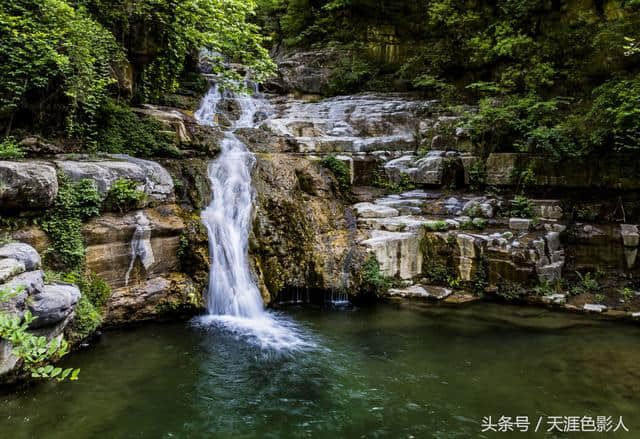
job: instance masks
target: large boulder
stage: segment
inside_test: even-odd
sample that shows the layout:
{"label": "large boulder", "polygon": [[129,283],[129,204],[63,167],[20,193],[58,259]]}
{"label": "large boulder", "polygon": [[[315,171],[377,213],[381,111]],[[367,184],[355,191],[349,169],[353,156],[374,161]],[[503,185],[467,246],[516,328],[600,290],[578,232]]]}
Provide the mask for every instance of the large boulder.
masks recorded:
{"label": "large boulder", "polygon": [[275,58],[278,65],[278,77],[267,83],[267,87],[281,92],[296,92],[306,94],[327,94],[330,92],[329,79],[333,70],[337,64],[341,56],[341,52],[335,49],[329,48],[302,52],[299,51],[275,53]]}
{"label": "large boulder", "polygon": [[18,162],[0,161],[0,210],[43,210],[51,206],[57,194],[58,184],[55,168],[47,164],[35,162]]}
{"label": "large boulder", "polygon": [[121,154],[114,154],[102,159],[93,159],[87,156],[83,157],[79,160],[68,159],[64,156],[60,156],[55,162],[56,166],[68,175],[72,180],[91,179],[95,181],[97,189],[104,198],[113,184],[119,179],[128,179],[139,183],[138,189],[144,192],[150,202],[161,203],[171,202],[174,198],[174,185],[170,174],[159,164],[155,162],[136,158]]}

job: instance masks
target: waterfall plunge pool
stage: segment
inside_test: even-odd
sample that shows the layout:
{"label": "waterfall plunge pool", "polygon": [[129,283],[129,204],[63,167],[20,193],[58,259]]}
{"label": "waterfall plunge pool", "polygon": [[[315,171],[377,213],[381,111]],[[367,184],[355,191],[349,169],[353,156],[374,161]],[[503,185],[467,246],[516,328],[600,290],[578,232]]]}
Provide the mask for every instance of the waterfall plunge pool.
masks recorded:
{"label": "waterfall plunge pool", "polygon": [[339,311],[293,308],[277,316],[307,344],[294,348],[263,348],[226,324],[199,321],[152,324],[130,329],[106,332],[99,343],[64,360],[69,365],[82,368],[79,382],[46,382],[8,394],[0,394],[0,437],[13,439],[162,438],[386,438],[474,438],[567,437],[558,433],[482,433],[482,417],[529,416],[532,430],[539,416],[612,416],[615,425],[621,415],[630,433],[592,433],[593,437],[639,437],[640,415],[637,410],[640,391],[640,327],[539,310],[481,303],[462,308],[412,305],[388,305]]}

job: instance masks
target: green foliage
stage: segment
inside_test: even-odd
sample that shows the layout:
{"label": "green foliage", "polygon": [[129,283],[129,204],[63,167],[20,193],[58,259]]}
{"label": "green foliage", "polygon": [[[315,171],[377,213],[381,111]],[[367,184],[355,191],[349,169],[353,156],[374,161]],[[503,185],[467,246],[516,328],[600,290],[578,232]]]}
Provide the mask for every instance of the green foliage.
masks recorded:
{"label": "green foliage", "polygon": [[599,289],[599,284],[597,280],[590,272],[585,273],[584,275],[579,272],[575,272],[578,277],[578,282],[571,287],[569,291],[571,295],[579,295],[585,293],[596,293]]}
{"label": "green foliage", "polygon": [[0,160],[14,160],[22,158],[26,155],[24,152],[16,141],[14,137],[5,137],[0,143]]}
{"label": "green foliage", "polygon": [[489,284],[489,263],[486,257],[482,254],[478,262],[478,267],[475,273],[471,282],[471,291],[473,295],[480,296],[484,296],[485,291]]}
{"label": "green foliage", "polygon": [[[36,318],[27,310],[22,317],[4,312],[0,312],[0,338],[10,342],[13,348],[11,353],[22,361],[21,367],[34,378],[63,380],[67,379],[76,380],[80,371],[72,368],[64,369],[58,368],[48,363],[65,355],[69,352],[68,344],[64,339],[48,341],[44,336],[38,337],[28,331],[30,325]],[[0,303],[9,299],[20,292],[17,290],[9,291],[0,289]]]}
{"label": "green foliage", "polygon": [[356,92],[362,90],[367,82],[379,73],[379,68],[374,61],[352,53],[352,54],[341,59],[332,71],[328,81],[329,93],[333,95],[342,95]]}
{"label": "green foliage", "polygon": [[110,98],[101,109],[98,116],[99,124],[98,149],[105,152],[129,154],[138,157],[165,156],[178,157],[180,152],[173,143],[171,137],[163,128],[159,121],[152,118],[137,115],[127,106]]}
{"label": "green foliage", "polygon": [[635,298],[635,294],[633,290],[627,287],[624,288],[619,290],[620,296],[622,301],[625,303],[629,302]]}
{"label": "green foliage", "polygon": [[111,211],[118,210],[120,213],[124,213],[130,210],[141,207],[146,198],[146,194],[142,191],[138,190],[139,183],[128,179],[120,178],[113,183],[107,194],[105,201],[105,207]]}
{"label": "green foliage", "polygon": [[91,217],[96,216],[100,213],[101,198],[93,181],[89,179],[84,179],[74,183],[63,173],[59,171],[58,176],[59,190],[53,206],[42,223],[42,227],[48,234],[52,241],[52,250],[60,259],[61,265],[73,270],[80,267],[84,260],[84,239],[82,235],[82,222]]}
{"label": "green foliage", "polygon": [[508,301],[512,301],[517,300],[521,298],[526,295],[526,291],[524,289],[521,284],[504,279],[498,283],[496,295]]}
{"label": "green foliage", "polygon": [[262,44],[263,40],[256,25],[249,22],[255,7],[254,0],[185,0],[168,2],[164,0],[82,0],[88,9],[115,35],[121,36],[128,54],[135,55],[143,39],[148,48],[145,60],[138,66],[140,73],[136,87],[137,94],[144,99],[160,100],[166,94],[177,91],[188,57],[205,47],[209,52],[207,59],[212,72],[231,80],[243,79],[240,74],[231,69],[226,61],[245,64],[256,82],[260,82],[274,71],[274,65]]}
{"label": "green foliage", "polygon": [[322,166],[331,171],[337,180],[339,189],[344,193],[348,193],[351,188],[351,176],[350,171],[347,165],[342,161],[338,159],[333,155],[328,155],[322,159]]}
{"label": "green foliage", "polygon": [[429,222],[424,225],[425,229],[428,231],[444,231],[448,230],[449,226],[446,222],[441,220],[438,220],[434,222]]}
{"label": "green foliage", "polygon": [[557,292],[557,288],[554,288],[552,284],[548,281],[544,280],[545,281],[541,281],[539,285],[537,285],[534,289],[534,293],[539,296],[549,296],[554,294]]}
{"label": "green foliage", "polygon": [[401,174],[399,183],[394,183],[384,176],[382,176],[379,172],[375,171],[372,178],[372,186],[384,189],[391,193],[400,193],[408,191],[415,189],[415,185],[411,181],[407,174]]}
{"label": "green foliage", "polygon": [[[109,65],[118,59],[118,50],[113,36],[88,15],[83,8],[75,8],[66,0],[0,0],[0,52],[5,56],[0,66],[0,117],[9,133],[16,111],[38,108],[34,103],[40,103],[39,110],[44,110],[54,95],[62,105],[61,115],[66,121],[67,132],[72,135],[78,134],[90,137],[95,135],[94,115],[105,98],[107,88],[112,82]],[[58,116],[59,108],[56,113],[49,115],[42,113],[32,116]]]}
{"label": "green foliage", "polygon": [[88,297],[82,295],[76,306],[75,312],[75,316],[70,326],[74,340],[83,340],[95,332],[99,328],[102,323],[102,317]]}
{"label": "green foliage", "polygon": [[86,273],[79,270],[65,272],[45,271],[45,282],[62,282],[74,284],[78,286],[81,292],[81,298],[76,306],[74,318],[70,325],[70,336],[73,341],[80,341],[85,339],[96,331],[102,323],[102,313],[105,307],[107,301],[111,294],[111,290],[108,284],[100,277],[93,273]]}
{"label": "green foliage", "polygon": [[484,188],[486,184],[486,166],[483,160],[476,160],[469,169],[469,186],[471,190],[475,191],[480,190]]}
{"label": "green foliage", "polygon": [[483,218],[475,218],[472,220],[472,224],[474,227],[475,228],[479,230],[483,230],[487,225],[487,221]]}
{"label": "green foliage", "polygon": [[603,145],[611,145],[615,150],[620,151],[636,150],[640,149],[640,77],[636,76],[633,80],[616,80],[607,82],[594,90],[595,99],[587,118],[590,127],[592,127],[591,142],[593,148],[601,149]]}
{"label": "green foliage", "polygon": [[388,290],[393,284],[393,280],[383,275],[380,270],[380,265],[378,260],[375,255],[370,255],[368,259],[365,262],[362,269],[364,283],[369,290],[377,296],[381,296],[388,291]]}
{"label": "green foliage", "polygon": [[424,74],[413,79],[412,84],[415,88],[423,91],[424,92],[445,102],[451,102],[456,97],[457,93],[455,86],[441,79],[428,74]]}
{"label": "green foliage", "polygon": [[520,195],[516,195],[514,199],[512,200],[510,208],[510,216],[518,218],[534,218],[534,209],[532,204],[529,199],[524,196]]}

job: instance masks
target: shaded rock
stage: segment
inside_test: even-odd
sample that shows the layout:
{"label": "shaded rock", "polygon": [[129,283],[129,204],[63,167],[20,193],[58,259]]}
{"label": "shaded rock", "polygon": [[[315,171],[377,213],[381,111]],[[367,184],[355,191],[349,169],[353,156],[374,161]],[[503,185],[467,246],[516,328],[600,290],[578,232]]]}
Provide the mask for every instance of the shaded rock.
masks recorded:
{"label": "shaded rock", "polygon": [[185,224],[178,214],[180,210],[175,206],[170,205],[151,209],[131,212],[125,215],[107,214],[90,220],[84,227],[84,234],[87,242],[86,253],[86,262],[87,268],[101,277],[114,289],[124,287],[128,281],[131,283],[144,282],[149,278],[163,275],[180,270],[180,261],[177,257],[181,234],[185,229]]}
{"label": "shaded rock", "polygon": [[53,285],[46,285],[42,291],[31,296],[29,301],[28,308],[37,319],[32,323],[31,327],[38,328],[55,324],[67,318],[74,310],[76,304],[80,298],[80,290],[75,285],[65,284],[57,284]]}
{"label": "shaded rock", "polygon": [[603,312],[607,310],[607,306],[606,305],[596,304],[586,304],[583,306],[583,310],[591,312],[599,313]]}
{"label": "shaded rock", "polygon": [[638,227],[636,225],[626,224],[620,224],[620,233],[622,237],[623,243],[625,247],[638,247],[640,240],[640,235],[638,231]]}
{"label": "shaded rock", "polygon": [[25,271],[25,267],[24,263],[15,259],[11,258],[6,258],[4,259],[0,259],[0,283],[5,281],[14,276],[22,273]]}
{"label": "shaded rock", "polygon": [[43,163],[33,162],[18,162],[0,161],[0,210],[41,210],[51,206],[57,194],[58,188],[58,183],[55,169],[51,166]]}
{"label": "shaded rock", "polygon": [[515,218],[510,218],[509,223],[509,228],[513,230],[520,231],[528,231],[533,223],[531,219]]}
{"label": "shaded rock", "polygon": [[200,310],[196,304],[198,292],[192,280],[185,276],[177,273],[169,273],[165,276],[158,276],[132,286],[117,289],[113,291],[107,302],[107,309],[104,320],[105,325],[127,324],[136,321],[145,321],[172,314],[192,314]]}
{"label": "shaded rock", "polygon": [[10,243],[0,247],[0,258],[9,258],[17,260],[23,263],[26,270],[30,271],[40,267],[41,261],[40,255],[38,253],[34,248],[29,245],[22,243]]}

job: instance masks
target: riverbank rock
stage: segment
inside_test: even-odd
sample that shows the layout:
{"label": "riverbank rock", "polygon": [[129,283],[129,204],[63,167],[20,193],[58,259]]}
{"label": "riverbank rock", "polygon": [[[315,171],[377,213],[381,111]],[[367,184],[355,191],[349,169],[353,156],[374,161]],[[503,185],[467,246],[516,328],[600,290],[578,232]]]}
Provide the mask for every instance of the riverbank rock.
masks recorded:
{"label": "riverbank rock", "polygon": [[[81,294],[77,286],[69,284],[45,284],[44,274],[40,269],[40,257],[34,248],[22,243],[10,243],[0,247],[0,267],[9,267],[9,271],[0,268],[0,291],[11,294],[0,302],[0,312],[14,318],[21,320],[28,309],[36,318],[29,328],[37,332],[37,336],[45,336],[49,341],[61,336],[67,325],[72,319]],[[0,338],[0,381],[6,378],[19,364],[18,358],[13,355],[11,343]]]}

